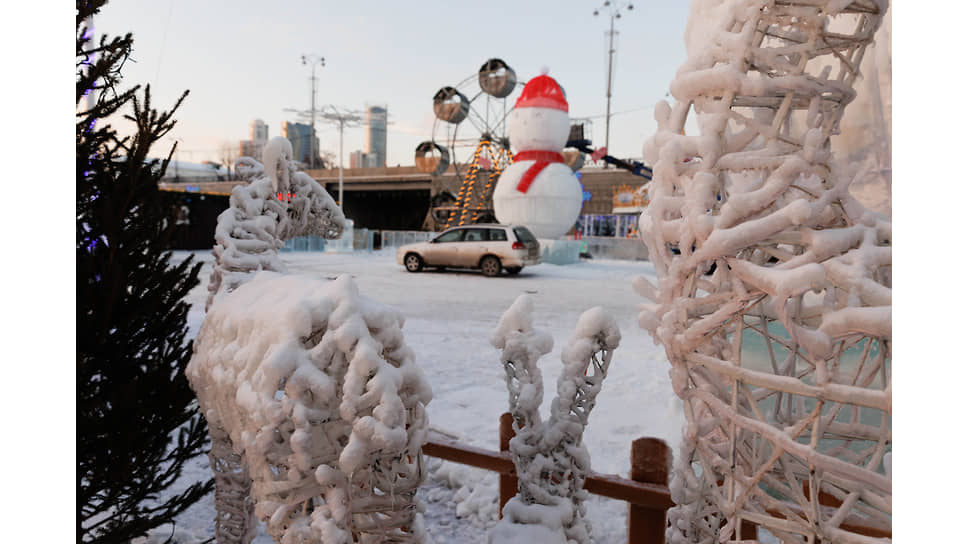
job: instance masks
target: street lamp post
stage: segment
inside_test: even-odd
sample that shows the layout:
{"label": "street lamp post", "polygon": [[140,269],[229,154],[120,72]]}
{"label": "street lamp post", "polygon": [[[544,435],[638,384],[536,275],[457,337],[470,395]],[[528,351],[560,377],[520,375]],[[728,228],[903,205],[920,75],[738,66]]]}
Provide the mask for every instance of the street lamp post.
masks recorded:
{"label": "street lamp post", "polygon": [[339,154],[339,169],[338,204],[341,210],[343,209],[343,137],[344,129],[348,126],[355,126],[363,119],[357,112],[345,111],[342,112],[334,106],[330,105],[332,112],[324,112],[321,116],[325,119],[338,125],[340,135]]}
{"label": "street lamp post", "polygon": [[614,3],[606,0],[603,5],[593,12],[593,16],[598,16],[601,9],[608,8],[610,21],[609,38],[607,86],[606,96],[607,100],[606,109],[606,127],[605,148],[608,152],[612,152],[609,146],[610,126],[610,106],[612,91],[612,74],[614,47],[614,36],[616,32],[614,29],[615,20],[621,18],[621,10],[624,6],[629,10],[633,10],[633,5],[628,2],[622,2]]}
{"label": "street lamp post", "polygon": [[311,81],[311,104],[310,117],[311,121],[310,144],[310,148],[309,152],[310,158],[310,169],[315,169],[316,147],[315,138],[315,108],[316,86],[317,79],[315,75],[315,71],[317,64],[322,67],[326,65],[324,57],[317,55],[311,55],[303,54],[301,58],[303,65],[310,65],[312,70]]}

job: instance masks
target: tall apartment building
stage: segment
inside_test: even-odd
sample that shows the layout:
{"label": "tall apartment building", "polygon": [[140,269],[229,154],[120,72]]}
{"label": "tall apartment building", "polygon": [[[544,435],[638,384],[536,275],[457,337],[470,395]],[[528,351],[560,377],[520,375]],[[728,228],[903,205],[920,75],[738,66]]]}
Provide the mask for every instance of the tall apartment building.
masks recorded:
{"label": "tall apartment building", "polygon": [[366,158],[364,166],[371,167],[385,167],[387,154],[387,108],[378,106],[371,106],[366,109]]}
{"label": "tall apartment building", "polygon": [[310,157],[315,157],[315,164],[318,168],[322,165],[322,161],[319,155],[319,143],[318,136],[314,134],[312,128],[309,124],[299,123],[283,122],[281,126],[282,130],[282,136],[288,139],[292,145],[294,159],[303,163],[307,166],[311,164]]}
{"label": "tall apartment building", "polygon": [[268,126],[262,119],[254,119],[250,125],[250,140],[258,142],[267,142],[268,138]]}
{"label": "tall apartment building", "polygon": [[349,153],[349,168],[361,168],[365,167],[365,162],[366,154],[361,150],[357,150]]}
{"label": "tall apartment building", "polygon": [[262,119],[255,119],[250,124],[250,140],[244,140],[239,142],[239,156],[251,157],[261,161],[263,150],[268,139],[268,126]]}

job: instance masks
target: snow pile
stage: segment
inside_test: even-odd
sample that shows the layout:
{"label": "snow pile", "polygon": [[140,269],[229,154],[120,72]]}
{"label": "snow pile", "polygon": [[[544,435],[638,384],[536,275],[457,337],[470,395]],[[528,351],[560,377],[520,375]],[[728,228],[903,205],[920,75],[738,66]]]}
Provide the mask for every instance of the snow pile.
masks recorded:
{"label": "snow pile", "polygon": [[469,522],[476,526],[484,527],[498,519],[497,500],[499,489],[497,483],[497,476],[490,472],[457,463],[439,460],[429,471],[433,480],[451,489],[457,490],[452,498],[455,507],[454,512],[458,518],[471,518]]}
{"label": "snow pile", "polygon": [[[890,528],[891,485],[881,460],[890,449],[891,225],[887,218],[863,208],[847,191],[851,180],[831,157],[830,142],[846,105],[853,98],[858,66],[887,6],[885,0],[861,4],[835,0],[795,6],[760,0],[695,2],[689,31],[689,58],[670,85],[676,104],[659,103],[655,111],[660,131],[643,146],[646,159],[655,166],[649,206],[640,219],[640,230],[657,272],[657,285],[640,278],[634,287],[646,300],[639,321],[667,351],[673,388],[684,401],[686,424],[671,491],[678,506],[670,512],[669,542],[709,542],[737,537],[741,520],[754,521],[783,539],[796,540],[807,534],[824,541],[847,538],[847,520]],[[697,114],[700,135],[685,136],[683,130],[691,106]],[[839,501],[841,506],[827,510],[820,508],[821,497]],[[764,354],[753,353],[752,345],[765,345]],[[786,519],[774,518],[767,510],[782,512]]]}
{"label": "snow pile", "polygon": [[278,257],[278,252],[289,238],[314,234],[329,239],[338,239],[344,227],[345,218],[342,212],[322,186],[305,173],[297,171],[292,156],[292,146],[286,138],[276,137],[269,141],[263,152],[263,165],[250,158],[241,158],[235,168],[246,179],[252,179],[248,185],[234,187],[230,199],[230,207],[219,216],[215,234],[217,244],[213,250],[216,260],[209,286],[209,297],[206,308],[222,293],[230,292],[250,279],[253,273],[263,270],[285,272],[285,268]]}
{"label": "snow pile", "polygon": [[426,473],[420,447],[426,441],[427,423],[425,408],[432,393],[400,331],[405,321],[399,312],[359,295],[355,282],[345,275],[332,282],[262,271],[247,283],[218,299],[211,307],[195,343],[195,353],[186,371],[208,423],[213,440],[212,464],[217,476],[217,537],[245,541],[241,536],[252,532],[252,507],[277,542],[323,541],[329,543],[368,542],[390,537],[395,542],[422,542],[425,536],[415,494]]}
{"label": "snow pile", "polygon": [[505,505],[502,519],[489,534],[489,541],[497,543],[590,543],[590,527],[585,518],[585,501],[587,494],[583,488],[586,475],[591,470],[589,454],[581,439],[612,357],[621,337],[615,320],[600,307],[586,311],[580,318],[574,334],[561,356],[564,367],[557,384],[558,395],[552,403],[550,421],[543,423],[539,410],[543,396],[543,382],[537,360],[552,349],[551,335],[533,328],[533,304],[529,295],[521,295],[504,314],[491,338],[492,346],[502,350],[515,436],[510,442],[510,451],[515,464],[518,481],[518,494]]}

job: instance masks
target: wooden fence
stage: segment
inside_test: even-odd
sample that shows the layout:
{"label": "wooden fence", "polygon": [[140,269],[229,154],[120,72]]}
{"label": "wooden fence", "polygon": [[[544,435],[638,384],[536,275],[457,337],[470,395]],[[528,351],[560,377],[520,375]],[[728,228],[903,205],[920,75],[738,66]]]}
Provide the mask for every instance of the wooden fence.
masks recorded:
{"label": "wooden fence", "polygon": [[[646,437],[633,440],[630,454],[631,466],[629,478],[592,472],[587,476],[584,487],[589,493],[629,502],[628,527],[628,543],[633,544],[665,544],[666,512],[673,504],[668,486],[668,477],[672,462],[672,450],[660,439]],[[423,447],[424,454],[446,460],[499,473],[499,513],[506,503],[518,492],[514,465],[508,451],[510,439],[514,436],[511,413],[503,413],[500,419],[500,451],[496,452],[460,443],[438,433],[431,433],[431,438]],[[840,524],[841,529],[872,537],[891,537],[891,530],[858,522]],[[741,539],[756,540],[757,530],[755,525],[744,520],[740,532]],[[839,506],[837,499],[828,495],[820,499],[825,506]],[[781,513],[769,511],[771,515],[782,517]]]}

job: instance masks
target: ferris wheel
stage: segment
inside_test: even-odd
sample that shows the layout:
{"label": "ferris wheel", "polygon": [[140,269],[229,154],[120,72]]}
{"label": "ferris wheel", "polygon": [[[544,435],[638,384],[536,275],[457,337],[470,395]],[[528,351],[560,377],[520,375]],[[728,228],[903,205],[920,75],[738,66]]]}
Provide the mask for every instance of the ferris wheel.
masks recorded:
{"label": "ferris wheel", "polygon": [[507,118],[513,107],[507,99],[519,84],[514,70],[501,59],[493,58],[486,61],[475,74],[469,76],[455,85],[441,87],[433,97],[434,124],[431,139],[420,143],[415,150],[415,163],[421,171],[435,175],[443,174],[451,167],[462,182],[457,196],[443,190],[432,196],[431,215],[438,226],[494,221],[491,195],[500,172],[511,162],[510,144],[507,135]]}

